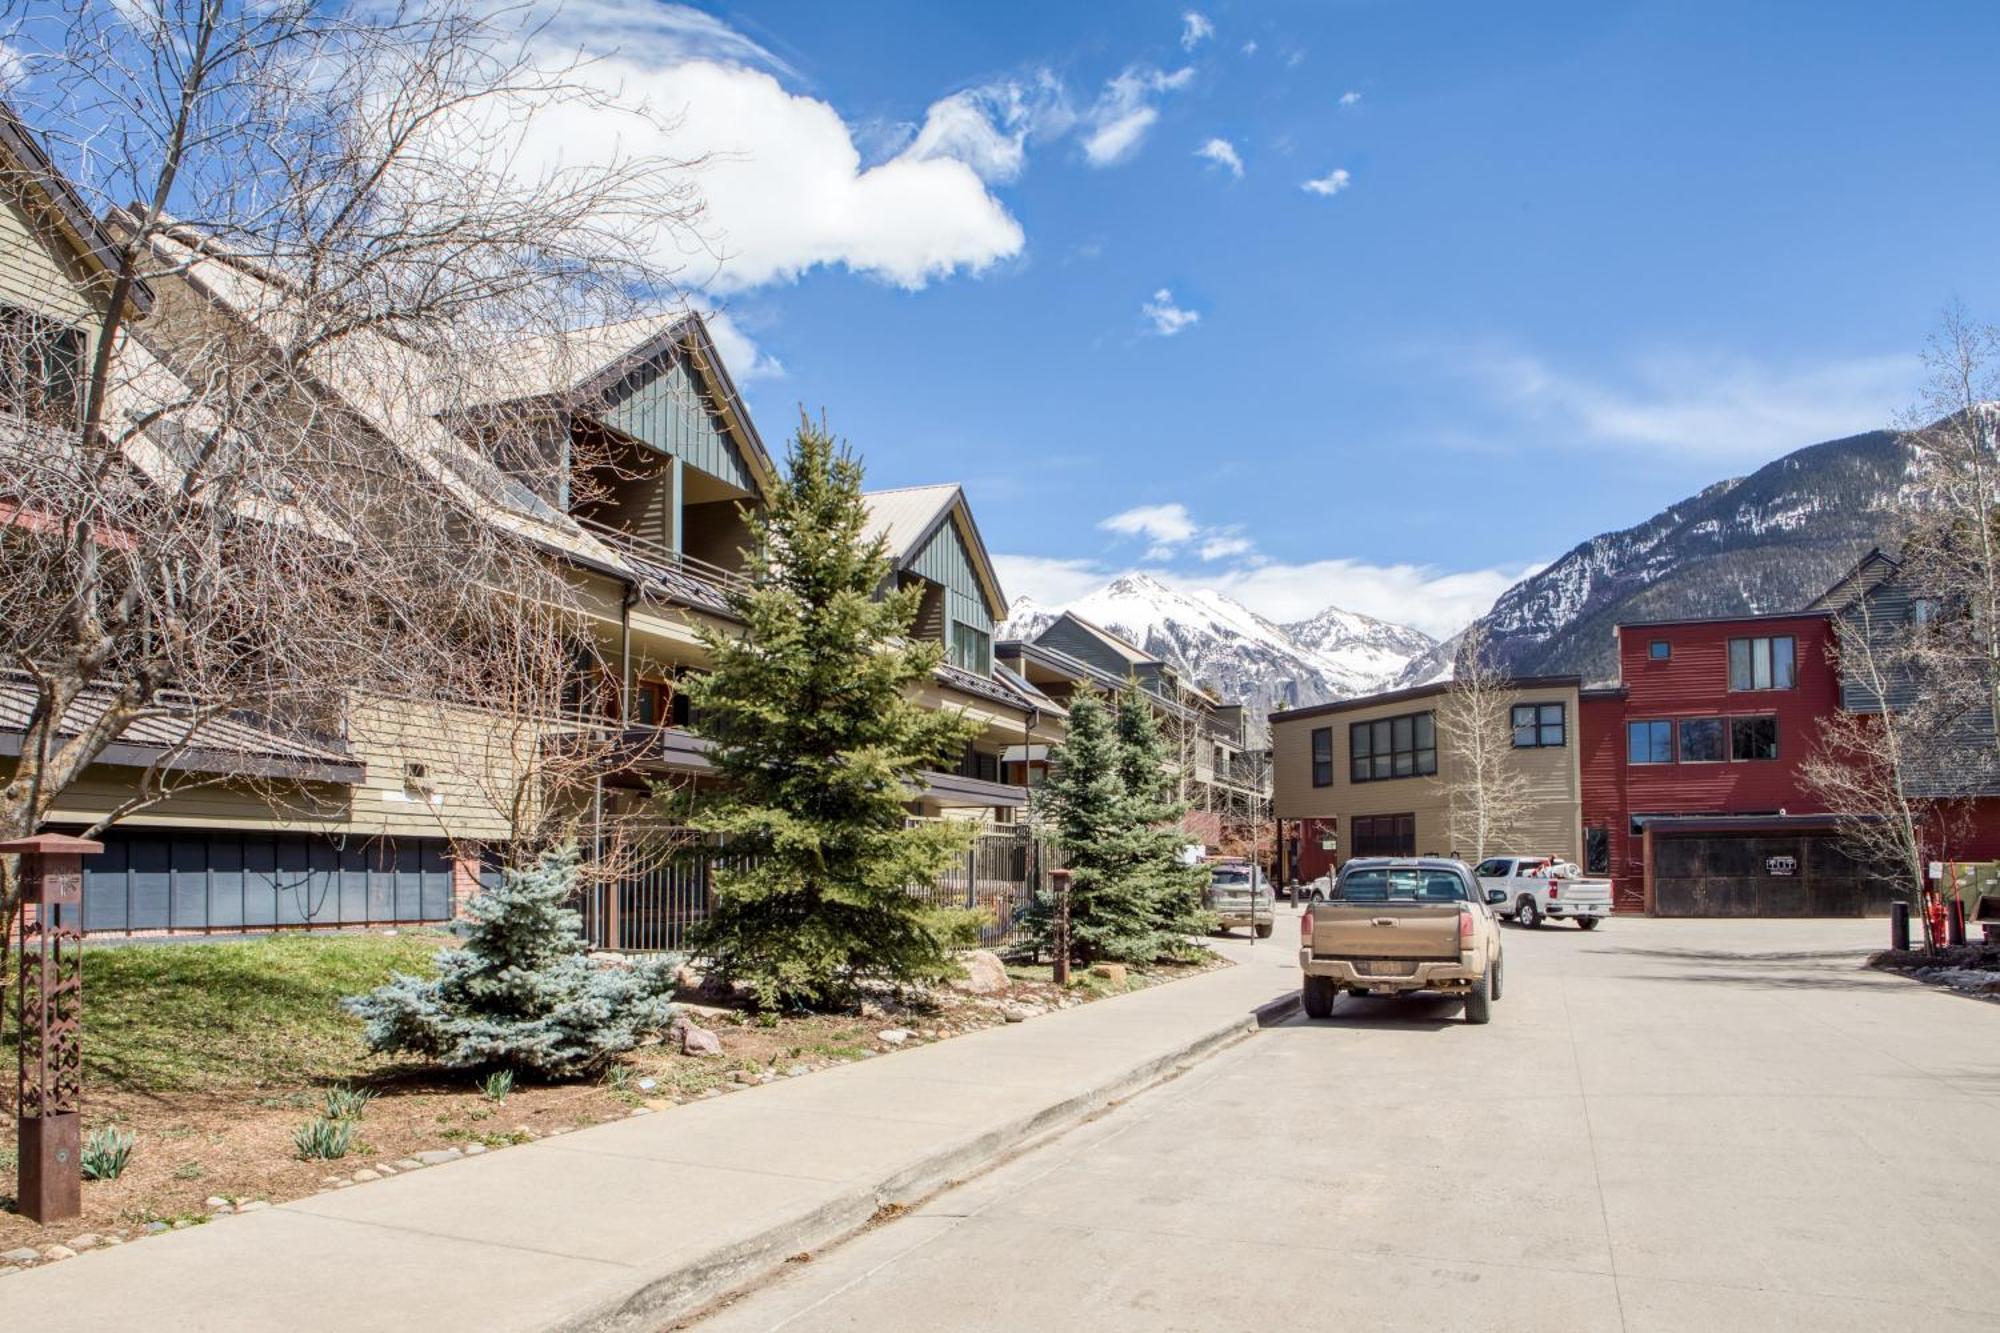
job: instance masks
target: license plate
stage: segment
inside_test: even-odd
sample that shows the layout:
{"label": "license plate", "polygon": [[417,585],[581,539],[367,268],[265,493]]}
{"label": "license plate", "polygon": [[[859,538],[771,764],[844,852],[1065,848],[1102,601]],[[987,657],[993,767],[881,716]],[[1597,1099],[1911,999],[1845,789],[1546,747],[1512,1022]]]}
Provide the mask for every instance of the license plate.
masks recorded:
{"label": "license plate", "polygon": [[1399,976],[1408,975],[1410,971],[1410,964],[1389,960],[1367,960],[1364,966],[1367,974],[1373,976]]}

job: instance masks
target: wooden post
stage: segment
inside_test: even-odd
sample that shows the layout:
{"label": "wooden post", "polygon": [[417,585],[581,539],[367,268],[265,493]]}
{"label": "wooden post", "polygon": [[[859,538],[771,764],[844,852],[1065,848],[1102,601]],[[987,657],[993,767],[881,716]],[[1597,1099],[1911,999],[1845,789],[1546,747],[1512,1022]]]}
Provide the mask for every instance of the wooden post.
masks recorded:
{"label": "wooden post", "polygon": [[23,916],[18,1003],[18,1208],[29,1219],[46,1225],[81,1215],[80,1116],[82,989],[80,963],[82,896],[81,857],[103,851],[100,843],[58,834],[0,842],[0,854],[17,854],[22,887]]}
{"label": "wooden post", "polygon": [[1052,943],[1056,957],[1056,985],[1063,988],[1070,984],[1070,873],[1066,871],[1050,871],[1047,876],[1056,888],[1056,929]]}

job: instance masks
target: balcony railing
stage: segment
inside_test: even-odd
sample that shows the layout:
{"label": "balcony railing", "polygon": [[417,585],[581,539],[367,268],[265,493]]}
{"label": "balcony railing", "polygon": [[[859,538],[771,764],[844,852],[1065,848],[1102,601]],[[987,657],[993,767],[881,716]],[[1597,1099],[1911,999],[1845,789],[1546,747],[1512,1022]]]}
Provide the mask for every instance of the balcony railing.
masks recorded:
{"label": "balcony railing", "polygon": [[679,552],[652,540],[593,519],[577,516],[575,520],[587,533],[613,547],[672,599],[701,609],[730,614],[728,593],[747,593],[752,585],[743,574]]}

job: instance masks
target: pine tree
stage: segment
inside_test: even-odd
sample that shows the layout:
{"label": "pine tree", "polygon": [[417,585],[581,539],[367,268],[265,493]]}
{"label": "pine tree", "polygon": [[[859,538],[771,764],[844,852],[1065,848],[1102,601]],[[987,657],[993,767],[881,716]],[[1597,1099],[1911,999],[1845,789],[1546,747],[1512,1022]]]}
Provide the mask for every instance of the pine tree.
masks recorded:
{"label": "pine tree", "polygon": [[909,697],[942,660],[943,646],[911,634],[921,604],[918,588],[884,590],[892,571],[884,540],[867,540],[861,464],[824,431],[803,420],[767,508],[750,514],[749,590],[730,597],[745,632],[704,634],[713,669],[690,684],[696,730],[709,740],[720,781],[693,794],[693,825],[726,838],[733,865],[717,871],[714,903],[694,942],[719,978],[746,983],[764,1007],[822,1005],[848,998],[857,982],[928,983],[953,972],[944,918],[909,890],[932,882],[966,845],[966,832],[935,823],[908,827],[906,803],[919,774],[961,754],[978,727],[958,712],[926,709]]}
{"label": "pine tree", "polygon": [[598,967],[587,958],[578,914],[567,906],[575,888],[578,854],[573,846],[545,852],[532,867],[503,869],[501,885],[477,895],[466,907],[472,929],[462,948],[440,950],[435,979],[399,975],[371,994],[344,999],[343,1008],[367,1021],[366,1040],[377,1051],[417,1053],[451,1069],[505,1068],[520,1073],[560,1078],[584,1074],[666,1027],[671,1019],[676,959],[661,956],[618,967]]}
{"label": "pine tree", "polygon": [[[1142,963],[1158,958],[1166,944],[1146,877],[1134,872],[1143,861],[1144,842],[1123,777],[1123,756],[1112,711],[1093,693],[1081,693],[1071,700],[1066,738],[1052,749],[1050,774],[1040,790],[1043,813],[1064,851],[1071,875],[1070,932],[1072,956],[1080,961],[1107,960]],[[1041,903],[1024,927],[1045,949],[1052,939],[1049,905]]]}
{"label": "pine tree", "polygon": [[1135,679],[1122,690],[1118,703],[1116,729],[1119,769],[1125,794],[1131,862],[1128,869],[1152,908],[1154,926],[1162,938],[1162,952],[1182,952],[1189,936],[1205,933],[1214,924],[1205,908],[1204,891],[1208,876],[1199,864],[1190,864],[1183,855],[1190,840],[1180,825],[1188,807],[1179,798],[1152,704]]}

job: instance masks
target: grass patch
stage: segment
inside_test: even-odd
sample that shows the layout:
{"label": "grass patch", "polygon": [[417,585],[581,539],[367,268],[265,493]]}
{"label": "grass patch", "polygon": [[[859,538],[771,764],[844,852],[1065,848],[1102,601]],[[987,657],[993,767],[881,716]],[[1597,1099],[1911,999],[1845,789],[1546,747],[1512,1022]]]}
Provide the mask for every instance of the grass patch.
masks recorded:
{"label": "grass patch", "polygon": [[[452,938],[443,932],[419,931],[396,935],[283,935],[251,940],[157,945],[85,946],[83,1055],[87,1079],[134,1092],[208,1091],[344,1079],[371,1059],[361,1039],[361,1023],[338,1008],[340,998],[382,985],[394,971],[430,976],[436,950]],[[13,1066],[14,1024],[8,1023],[4,1067]]]}

